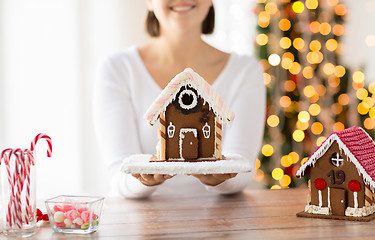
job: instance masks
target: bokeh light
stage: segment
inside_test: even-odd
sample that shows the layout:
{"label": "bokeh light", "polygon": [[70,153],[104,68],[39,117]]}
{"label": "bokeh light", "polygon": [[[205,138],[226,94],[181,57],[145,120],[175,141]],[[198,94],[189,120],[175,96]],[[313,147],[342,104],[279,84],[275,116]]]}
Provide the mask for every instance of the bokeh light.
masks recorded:
{"label": "bokeh light", "polygon": [[280,161],[280,162],[283,167],[288,167],[292,165],[293,164],[293,160],[291,156],[287,155],[283,155]]}
{"label": "bokeh light", "polygon": [[336,24],[336,26],[335,24],[332,30],[334,35],[338,36],[342,36],[344,33],[344,26],[340,24]]}
{"label": "bokeh light", "polygon": [[301,111],[298,115],[298,120],[302,122],[308,122],[310,119],[310,114],[306,111]]}
{"label": "bokeh light", "polygon": [[267,3],[265,7],[265,11],[269,13],[270,15],[275,14],[278,12],[278,8],[276,4],[277,3],[272,2],[268,2],[270,3]]}
{"label": "bokeh light", "polygon": [[322,133],[323,129],[323,125],[319,122],[314,122],[311,126],[311,132],[315,135],[320,135]]}
{"label": "bokeh light", "polygon": [[263,78],[264,76],[264,81],[265,85],[269,85],[270,84],[272,79],[270,74],[266,73],[264,73]]}
{"label": "bokeh light", "polygon": [[284,89],[289,92],[291,92],[295,90],[296,86],[295,82],[292,80],[289,80],[285,81],[284,85]]}
{"label": "bokeh light", "polygon": [[301,69],[301,65],[297,62],[293,62],[292,66],[289,70],[290,73],[296,75],[300,73]]}
{"label": "bokeh light", "polygon": [[304,137],[305,139],[305,135],[303,131],[298,129],[294,131],[293,134],[293,138],[296,142],[300,142],[303,141]]}
{"label": "bokeh light", "polygon": [[269,12],[268,14],[266,11],[263,11],[258,14],[258,25],[263,28],[264,28],[268,27],[270,18]]}
{"label": "bokeh light", "polygon": [[302,50],[304,48],[305,44],[304,40],[301,38],[296,38],[293,40],[293,44],[294,48],[296,48],[298,50]]}
{"label": "bokeh light", "polygon": [[281,19],[279,22],[279,28],[283,31],[288,31],[290,29],[291,25],[290,21],[287,19]]}
{"label": "bokeh light", "polygon": [[304,4],[302,2],[298,1],[297,1],[293,3],[292,8],[294,12],[299,13],[303,12],[304,10]]}
{"label": "bokeh light", "polygon": [[314,40],[310,42],[309,47],[311,51],[319,51],[321,48],[321,44],[318,40]]}
{"label": "bokeh light", "polygon": [[364,122],[364,126],[365,128],[370,130],[374,129],[375,125],[375,119],[371,118],[366,118]]}
{"label": "bokeh light", "polygon": [[348,95],[346,94],[341,94],[338,98],[338,100],[339,104],[344,106],[349,104],[350,99]]}
{"label": "bokeh light", "polygon": [[268,36],[265,34],[258,34],[256,38],[257,45],[258,44],[262,46],[267,44],[268,42]]}
{"label": "bokeh light", "polygon": [[285,37],[284,37],[280,39],[280,45],[283,49],[287,49],[291,47],[292,43],[290,39],[291,38]]}
{"label": "bokeh light", "polygon": [[345,128],[344,124],[340,122],[335,122],[337,123],[334,123],[333,127],[333,131],[340,131],[345,129]]}
{"label": "bokeh light", "polygon": [[311,104],[309,107],[308,112],[309,110],[310,115],[315,116],[319,115],[321,111],[321,108],[319,104],[313,103],[315,104]]}
{"label": "bokeh light", "polygon": [[353,74],[353,81],[356,83],[362,83],[364,81],[365,77],[364,73],[361,71],[355,71]]}
{"label": "bokeh light", "polygon": [[362,102],[358,104],[357,109],[358,113],[362,115],[366,115],[369,111],[371,109],[367,108],[366,107]]}
{"label": "bokeh light", "polygon": [[281,179],[279,179],[279,182],[282,187],[288,187],[290,185],[291,181],[291,177],[288,175],[283,175]]}
{"label": "bokeh light", "polygon": [[263,155],[267,157],[272,156],[273,152],[274,152],[274,147],[273,149],[272,145],[268,144],[266,144],[262,147],[261,151]]}
{"label": "bokeh light", "polygon": [[337,49],[338,45],[337,41],[334,39],[329,39],[328,41],[327,39],[326,46],[327,50],[331,51],[335,51]]}
{"label": "bokeh light", "polygon": [[356,97],[360,100],[362,100],[366,98],[367,96],[368,98],[368,91],[364,88],[359,88],[356,92]]}
{"label": "bokeh light", "polygon": [[319,32],[320,24],[318,21],[312,21],[309,26],[310,27],[310,31],[313,33],[317,33]]}
{"label": "bokeh light", "polygon": [[277,127],[279,124],[279,117],[276,115],[270,115],[267,119],[267,124],[271,127]]}
{"label": "bokeh light", "polygon": [[335,8],[335,12],[336,14],[341,16],[346,14],[346,9],[345,5],[341,4],[338,4]]}
{"label": "bokeh light", "polygon": [[296,124],[297,129],[302,130],[306,130],[309,126],[309,122],[305,122],[297,121]]}
{"label": "bokeh light", "polygon": [[276,180],[278,180],[282,178],[284,174],[284,171],[280,168],[275,168],[272,172],[272,177]]}
{"label": "bokeh light", "polygon": [[305,7],[309,9],[313,10],[311,9],[316,9],[318,6],[319,5],[318,0],[306,0],[305,5],[307,6]]}
{"label": "bokeh light", "polygon": [[319,28],[319,32],[323,35],[328,35],[331,31],[331,25],[328,23],[326,22],[324,22],[320,24]]}
{"label": "bokeh light", "polygon": [[290,97],[286,96],[283,96],[281,97],[279,103],[280,101],[280,106],[285,107],[283,108],[287,108],[291,105],[291,101]]}
{"label": "bokeh light", "polygon": [[334,72],[337,77],[343,77],[345,75],[346,71],[344,67],[340,65],[338,65],[337,67],[336,65]]}
{"label": "bokeh light", "polygon": [[281,60],[279,55],[277,54],[271,54],[268,59],[269,63],[273,66],[275,66],[279,65]]}
{"label": "bokeh light", "polygon": [[303,91],[305,96],[309,98],[314,96],[316,93],[316,92],[315,88],[311,85],[307,85],[304,89]]}
{"label": "bokeh light", "polygon": [[307,79],[309,79],[313,78],[314,74],[313,68],[310,66],[308,66],[304,68],[302,74],[303,72],[303,76]]}

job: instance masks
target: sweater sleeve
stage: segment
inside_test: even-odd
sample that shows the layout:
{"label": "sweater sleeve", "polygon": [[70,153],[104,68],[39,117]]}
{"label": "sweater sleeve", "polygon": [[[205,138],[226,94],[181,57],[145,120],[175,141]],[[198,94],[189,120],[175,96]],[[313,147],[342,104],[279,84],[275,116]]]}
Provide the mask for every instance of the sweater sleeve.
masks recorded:
{"label": "sweater sleeve", "polygon": [[259,63],[253,59],[241,75],[241,79],[234,79],[241,83],[231,89],[230,96],[235,96],[231,98],[230,107],[236,115],[232,126],[227,128],[223,129],[223,154],[235,153],[241,155],[250,162],[253,167],[253,171],[248,173],[240,173],[235,177],[224,182],[214,187],[206,186],[209,191],[225,194],[230,194],[242,191],[249,183],[253,179],[255,168],[255,163],[262,141],[264,128],[266,96],[265,87],[263,80],[263,70]]}
{"label": "sweater sleeve", "polygon": [[95,87],[94,100],[94,123],[98,141],[104,160],[108,169],[110,180],[110,195],[121,195],[132,198],[142,198],[151,195],[156,188],[154,187],[147,187],[130,175],[120,172],[121,163],[124,158],[132,154],[141,153],[140,139],[135,112],[131,97],[131,91],[129,81],[129,75],[126,69],[118,59],[108,58],[101,67]]}

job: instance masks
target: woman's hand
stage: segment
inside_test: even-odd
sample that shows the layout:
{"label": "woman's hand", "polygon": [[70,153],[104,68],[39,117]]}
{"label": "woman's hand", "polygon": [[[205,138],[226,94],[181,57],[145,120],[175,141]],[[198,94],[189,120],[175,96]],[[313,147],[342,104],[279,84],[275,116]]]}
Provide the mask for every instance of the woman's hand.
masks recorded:
{"label": "woman's hand", "polygon": [[137,179],[143,184],[147,186],[155,186],[160,184],[164,182],[164,181],[173,177],[172,175],[162,174],[130,174]]}
{"label": "woman's hand", "polygon": [[227,174],[201,174],[197,175],[197,174],[191,176],[193,176],[197,178],[204,184],[210,186],[215,186],[227,180],[236,176],[238,174],[236,173],[231,173]]}

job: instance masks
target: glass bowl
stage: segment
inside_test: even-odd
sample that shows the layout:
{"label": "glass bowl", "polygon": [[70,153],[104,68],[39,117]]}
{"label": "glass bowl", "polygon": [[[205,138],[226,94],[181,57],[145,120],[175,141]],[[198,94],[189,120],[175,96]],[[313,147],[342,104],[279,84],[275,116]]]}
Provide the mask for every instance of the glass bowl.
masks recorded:
{"label": "glass bowl", "polygon": [[99,225],[102,209],[104,198],[102,197],[76,196],[65,195],[61,195],[47,200],[45,202],[49,218],[50,224],[52,228],[55,232],[70,233],[89,233],[93,232],[97,230]]}

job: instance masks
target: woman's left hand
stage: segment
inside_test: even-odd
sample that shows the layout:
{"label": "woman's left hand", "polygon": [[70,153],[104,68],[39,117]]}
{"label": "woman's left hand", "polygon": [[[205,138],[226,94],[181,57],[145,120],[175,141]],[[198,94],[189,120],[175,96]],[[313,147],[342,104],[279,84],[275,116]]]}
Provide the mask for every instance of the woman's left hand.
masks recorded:
{"label": "woman's left hand", "polygon": [[191,175],[197,178],[204,184],[210,186],[215,186],[227,180],[236,176],[238,174],[236,173],[231,173],[227,174],[197,174]]}

